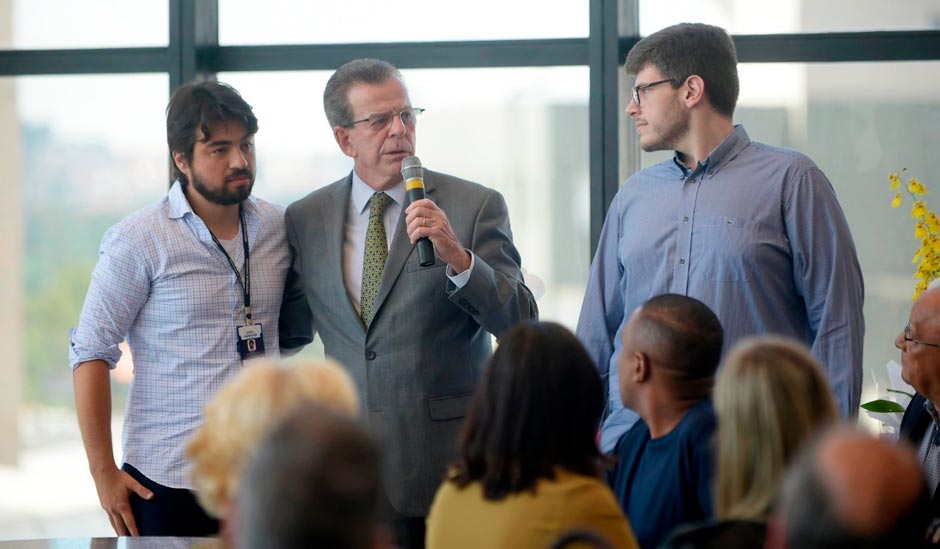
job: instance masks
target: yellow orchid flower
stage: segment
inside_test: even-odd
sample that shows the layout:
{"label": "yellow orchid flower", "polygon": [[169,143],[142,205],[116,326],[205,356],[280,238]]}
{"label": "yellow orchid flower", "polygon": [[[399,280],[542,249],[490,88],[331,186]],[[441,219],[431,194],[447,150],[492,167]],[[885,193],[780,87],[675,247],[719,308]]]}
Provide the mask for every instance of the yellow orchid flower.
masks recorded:
{"label": "yellow orchid flower", "polygon": [[908,189],[912,194],[917,195],[927,194],[928,192],[925,186],[921,183],[915,178],[911,178],[908,185]]}
{"label": "yellow orchid flower", "polygon": [[893,173],[888,176],[890,184],[890,189],[899,189],[901,181],[898,173]]}
{"label": "yellow orchid flower", "polygon": [[899,191],[895,196],[891,203],[892,208],[897,208],[900,206],[901,202],[901,194]]}
{"label": "yellow orchid flower", "polygon": [[915,202],[912,208],[911,215],[912,218],[919,218],[925,216],[927,212],[926,205],[924,201],[920,200]]}
{"label": "yellow orchid flower", "polygon": [[940,219],[936,214],[932,212],[928,212],[926,217],[926,221],[928,228],[931,233],[940,233]]}
{"label": "yellow orchid flower", "polygon": [[915,227],[915,238],[923,238],[929,235],[928,231],[927,226],[923,221],[919,221]]}

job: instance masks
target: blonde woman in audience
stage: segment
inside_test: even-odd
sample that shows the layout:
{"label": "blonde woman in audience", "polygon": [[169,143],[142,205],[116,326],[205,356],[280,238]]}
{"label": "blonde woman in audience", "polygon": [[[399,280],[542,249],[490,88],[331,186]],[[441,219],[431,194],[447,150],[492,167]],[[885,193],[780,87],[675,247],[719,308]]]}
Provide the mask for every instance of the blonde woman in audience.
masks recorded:
{"label": "blonde woman in audience", "polygon": [[714,394],[714,403],[718,420],[717,443],[717,482],[715,488],[715,512],[718,522],[679,531],[665,546],[671,548],[693,548],[722,547],[726,548],[763,547],[767,518],[771,507],[778,495],[785,470],[806,442],[822,429],[836,423],[839,417],[832,393],[821,367],[801,343],[777,337],[766,336],[745,339],[733,348],[721,369]]}
{"label": "blonde woman in audience", "polygon": [[612,493],[599,476],[603,461],[594,439],[604,404],[602,383],[592,362],[575,336],[559,324],[540,322],[519,325],[503,335],[473,399],[461,437],[459,459],[436,495],[427,521],[427,545],[428,549],[491,548],[545,548],[561,535],[573,530],[594,533],[617,548],[637,548],[633,533]]}
{"label": "blonde woman in audience", "polygon": [[313,403],[333,412],[352,417],[358,415],[358,398],[350,375],[339,365],[331,361],[319,361],[284,366],[262,362],[247,366],[206,405],[204,422],[187,445],[186,452],[192,462],[191,477],[199,502],[209,514],[222,519],[222,536],[227,542],[235,538],[231,518],[235,517],[234,500],[245,464],[256,449],[257,444],[269,429],[302,405]]}

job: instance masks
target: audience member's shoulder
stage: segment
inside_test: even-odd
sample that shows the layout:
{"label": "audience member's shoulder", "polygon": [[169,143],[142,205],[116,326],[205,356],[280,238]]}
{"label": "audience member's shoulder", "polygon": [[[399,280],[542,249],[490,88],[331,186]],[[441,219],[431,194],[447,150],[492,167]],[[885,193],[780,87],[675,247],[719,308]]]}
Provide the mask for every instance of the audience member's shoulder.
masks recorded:
{"label": "audience member's shoulder", "polygon": [[706,399],[699,402],[690,408],[685,418],[680,424],[680,428],[684,430],[687,435],[699,438],[710,438],[717,425],[717,421],[713,405],[711,399]]}
{"label": "audience member's shoulder", "polygon": [[727,520],[723,521],[693,524],[679,528],[673,532],[660,548],[664,549],[763,549],[766,536],[766,523],[760,521],[740,520]]}
{"label": "audience member's shoulder", "polygon": [[628,455],[632,453],[647,440],[650,438],[649,429],[646,423],[640,418],[621,436],[615,445],[612,454],[615,456],[621,456]]}

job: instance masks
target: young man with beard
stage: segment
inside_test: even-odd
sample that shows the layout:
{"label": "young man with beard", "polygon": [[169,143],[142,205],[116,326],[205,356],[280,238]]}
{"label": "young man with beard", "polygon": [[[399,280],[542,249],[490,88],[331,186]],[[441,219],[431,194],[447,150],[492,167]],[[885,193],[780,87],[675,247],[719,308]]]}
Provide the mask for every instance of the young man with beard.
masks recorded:
{"label": "young man with beard", "polygon": [[636,413],[621,406],[616,365],[622,346],[620,335],[630,314],[650,297],[666,293],[687,295],[700,300],[716,313],[724,328],[724,349],[730,348],[743,336],[768,333],[791,337],[805,343],[823,366],[845,417],[857,414],[862,380],[862,345],[864,333],[862,277],[852,237],[830,182],[810,158],[797,152],[751,141],[743,126],[731,122],[739,90],[736,53],[731,39],[723,29],[703,24],[680,24],[659,31],[638,42],[627,56],[625,71],[637,77],[626,113],[634,119],[641,148],[646,151],[675,150],[674,158],[631,175],[613,200],[601,234],[581,312],[577,333],[608,383],[610,410],[602,429],[601,446],[606,452],[637,419]]}
{"label": "young man with beard", "polygon": [[[176,180],[167,195],[157,203],[122,220],[105,234],[77,328],[72,333],[70,354],[78,417],[91,471],[101,503],[118,535],[204,536],[217,532],[218,524],[199,507],[192,492],[183,446],[201,422],[204,404],[249,358],[278,355],[277,321],[289,259],[283,221],[283,209],[251,196],[255,173],[254,135],[259,127],[251,108],[233,88],[219,83],[209,82],[179,87],[167,108],[167,138]],[[134,376],[125,412],[123,466],[118,468],[112,455],[110,372],[122,354],[117,345],[126,339],[134,357]]]}

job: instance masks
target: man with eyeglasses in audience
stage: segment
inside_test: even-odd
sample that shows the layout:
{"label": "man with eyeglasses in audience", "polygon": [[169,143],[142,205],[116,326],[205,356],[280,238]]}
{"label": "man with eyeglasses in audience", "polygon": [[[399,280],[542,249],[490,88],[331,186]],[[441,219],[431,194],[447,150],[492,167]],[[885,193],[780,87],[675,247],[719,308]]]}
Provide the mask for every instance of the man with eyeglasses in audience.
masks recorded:
{"label": "man with eyeglasses in audience", "polygon": [[912,443],[917,452],[918,462],[922,465],[927,482],[934,517],[940,516],[940,497],[937,489],[940,482],[940,417],[937,406],[940,401],[940,286],[934,284],[919,296],[912,307],[908,323],[895,341],[896,348],[901,349],[902,378],[914,388],[916,393],[905,411],[900,427],[900,438]]}
{"label": "man with eyeglasses in audience", "polygon": [[855,417],[860,400],[864,327],[862,277],[852,237],[831,183],[815,163],[802,153],[752,141],[743,127],[732,122],[739,91],[736,51],[729,35],[717,26],[686,23],[665,28],[639,41],[626,57],[625,72],[636,77],[626,114],[634,119],[640,147],[645,151],[675,150],[674,157],[633,174],[623,185],[611,204],[598,244],[576,332],[608,383],[609,412],[602,427],[601,446],[607,452],[638,417],[636,413],[620,405],[616,362],[622,350],[620,335],[631,312],[652,296],[669,292],[698,298],[716,313],[725,329],[725,350],[745,336],[767,333],[790,337],[806,344],[824,368],[843,416]]}
{"label": "man with eyeglasses in audience", "polygon": [[[385,439],[387,459],[386,492],[394,514],[392,522],[400,547],[424,547],[425,517],[434,494],[456,452],[459,428],[483,367],[491,352],[491,334],[497,337],[519,321],[537,318],[537,306],[521,275],[521,258],[513,242],[504,197],[490,188],[429,170],[423,173],[427,198],[408,203],[401,170],[404,159],[415,154],[416,121],[421,109],[413,107],[401,74],[390,62],[373,59],[358,59],[344,64],[331,77],[324,92],[324,108],[335,138],[342,152],[353,159],[355,169],[346,177],[314,192],[288,207],[286,218],[288,238],[293,256],[281,317],[281,342],[285,349],[303,346],[318,332],[328,354],[350,369],[362,398],[367,422]],[[433,264],[421,265],[414,243],[427,237],[433,246]]]}

